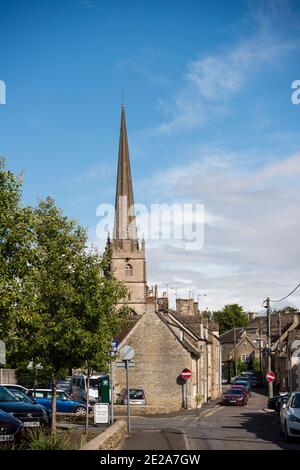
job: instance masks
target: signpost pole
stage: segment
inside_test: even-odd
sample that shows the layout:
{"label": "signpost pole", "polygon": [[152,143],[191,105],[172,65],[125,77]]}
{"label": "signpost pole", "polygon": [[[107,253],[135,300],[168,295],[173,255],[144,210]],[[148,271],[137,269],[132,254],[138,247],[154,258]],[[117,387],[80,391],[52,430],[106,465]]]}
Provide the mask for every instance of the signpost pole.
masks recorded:
{"label": "signpost pole", "polygon": [[[267,367],[270,372],[272,370],[271,355],[271,320],[270,315],[271,311],[270,306],[270,300],[269,296],[266,300],[267,304],[267,328],[268,348],[268,358]],[[268,393],[269,399],[273,397],[273,382],[268,382]]]}
{"label": "signpost pole", "polygon": [[125,360],[126,378],[127,399],[127,428],[128,434],[129,434],[131,430],[130,427],[130,395],[129,383],[129,379],[128,368],[129,370],[128,362],[130,361],[126,360]]}
{"label": "signpost pole", "polygon": [[112,359],[110,359],[110,379],[111,397],[111,414],[110,419],[111,417],[111,424],[113,424],[114,420],[114,398],[113,394],[114,388],[113,378],[113,374]]}
{"label": "signpost pole", "polygon": [[[185,387],[183,382],[183,405],[186,410],[188,408],[187,389],[187,383],[188,379],[190,379],[192,375],[192,373],[190,369],[184,368],[180,375],[181,377],[185,382]],[[184,390],[185,389],[185,392]]]}

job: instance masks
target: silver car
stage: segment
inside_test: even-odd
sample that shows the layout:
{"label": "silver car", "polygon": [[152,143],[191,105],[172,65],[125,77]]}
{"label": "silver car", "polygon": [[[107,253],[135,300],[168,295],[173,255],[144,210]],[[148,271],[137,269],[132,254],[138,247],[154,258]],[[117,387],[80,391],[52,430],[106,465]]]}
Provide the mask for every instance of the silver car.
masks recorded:
{"label": "silver car", "polygon": [[[130,389],[130,404],[137,405],[146,405],[146,401],[145,394],[143,389]],[[117,403],[127,405],[127,391],[126,389],[122,389],[120,393],[118,394],[118,398]]]}
{"label": "silver car", "polygon": [[300,392],[293,392],[287,402],[282,404],[280,414],[280,430],[282,436],[283,434],[287,442],[294,437],[300,437]]}

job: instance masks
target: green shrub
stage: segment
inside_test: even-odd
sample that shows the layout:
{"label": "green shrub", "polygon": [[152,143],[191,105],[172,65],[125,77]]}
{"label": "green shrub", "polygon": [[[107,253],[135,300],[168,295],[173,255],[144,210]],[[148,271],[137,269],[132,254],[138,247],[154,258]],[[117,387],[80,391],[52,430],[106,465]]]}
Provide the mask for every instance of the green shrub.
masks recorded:
{"label": "green shrub", "polygon": [[30,433],[26,447],[29,450],[67,450],[71,449],[70,440],[66,434],[60,433],[53,435],[48,434],[43,431],[39,430],[40,431],[34,431]]}

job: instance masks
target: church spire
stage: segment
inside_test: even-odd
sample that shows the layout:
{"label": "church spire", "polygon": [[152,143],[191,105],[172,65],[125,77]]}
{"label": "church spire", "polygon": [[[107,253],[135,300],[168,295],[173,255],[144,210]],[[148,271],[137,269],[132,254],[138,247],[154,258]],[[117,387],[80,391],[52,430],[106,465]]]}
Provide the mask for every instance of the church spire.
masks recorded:
{"label": "church spire", "polygon": [[126,125],[124,101],[124,94],[122,97],[121,124],[120,129],[119,152],[118,159],[117,182],[115,204],[115,217],[113,238],[118,246],[122,249],[124,240],[131,240],[133,245],[137,245],[137,233],[134,206],[134,202],[132,182],[128,144]]}

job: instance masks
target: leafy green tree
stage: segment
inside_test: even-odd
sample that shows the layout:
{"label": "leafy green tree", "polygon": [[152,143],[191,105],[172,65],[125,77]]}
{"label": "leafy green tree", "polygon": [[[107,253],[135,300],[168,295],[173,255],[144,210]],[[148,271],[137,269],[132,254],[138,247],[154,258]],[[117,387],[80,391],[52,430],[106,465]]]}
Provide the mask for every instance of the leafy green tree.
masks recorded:
{"label": "leafy green tree", "polygon": [[213,312],[212,317],[213,321],[219,323],[220,333],[221,334],[230,329],[237,327],[243,327],[247,326],[248,320],[247,315],[242,306],[235,304],[226,304],[222,310],[216,311]]}
{"label": "leafy green tree", "polygon": [[276,309],[276,308],[272,311],[276,314],[293,314],[298,312],[299,310],[296,308],[291,306],[287,306],[280,309]]}
{"label": "leafy green tree", "polygon": [[16,319],[19,313],[19,303],[24,294],[23,283],[24,274],[28,272],[30,261],[30,249],[32,241],[32,234],[30,228],[31,224],[32,212],[31,208],[22,207],[20,203],[23,180],[22,176],[16,176],[6,168],[6,163],[4,159],[0,159],[0,338],[7,341],[8,346],[14,345],[14,338]]}

